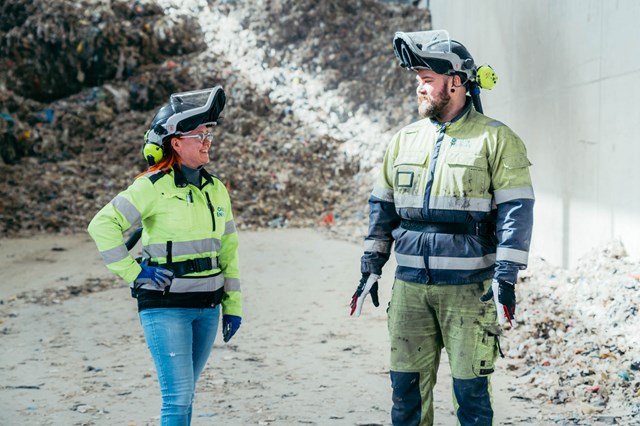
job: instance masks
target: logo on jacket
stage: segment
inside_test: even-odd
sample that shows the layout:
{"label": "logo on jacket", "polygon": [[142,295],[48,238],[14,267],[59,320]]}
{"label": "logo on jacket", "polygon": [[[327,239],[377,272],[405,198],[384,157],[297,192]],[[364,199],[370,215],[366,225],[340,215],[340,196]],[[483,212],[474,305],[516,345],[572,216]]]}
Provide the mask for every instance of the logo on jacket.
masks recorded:
{"label": "logo on jacket", "polygon": [[450,142],[450,146],[460,148],[467,149],[471,147],[471,141],[462,139],[452,138]]}
{"label": "logo on jacket", "polygon": [[216,212],[216,216],[219,217],[225,217],[225,208],[221,207],[217,207]]}

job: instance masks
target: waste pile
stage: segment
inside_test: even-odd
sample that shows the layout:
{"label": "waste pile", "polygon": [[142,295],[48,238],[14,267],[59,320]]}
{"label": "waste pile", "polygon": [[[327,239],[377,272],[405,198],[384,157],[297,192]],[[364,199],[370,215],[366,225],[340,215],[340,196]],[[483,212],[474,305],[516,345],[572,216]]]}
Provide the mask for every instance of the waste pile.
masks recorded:
{"label": "waste pile", "polygon": [[[146,167],[140,153],[142,137],[155,110],[174,92],[222,84],[229,98],[219,140],[213,143],[211,170],[229,186],[239,227],[298,226],[320,223],[332,224],[341,218],[362,219],[371,178],[367,173],[381,156],[393,127],[410,115],[411,102],[404,94],[411,93],[413,82],[405,73],[399,73],[391,48],[393,32],[401,28],[429,28],[429,11],[408,6],[385,5],[373,0],[348,2],[278,1],[64,1],[58,2],[11,0],[3,3],[0,29],[0,175],[6,184],[0,190],[0,235],[23,235],[43,231],[63,232],[83,230],[93,214]],[[402,91],[403,97],[391,97],[388,90]]]}
{"label": "waste pile", "polygon": [[[516,287],[519,304],[516,314],[519,327],[507,331],[501,340],[502,349],[506,356],[505,363],[518,384],[511,390],[514,398],[537,401],[546,404],[559,405],[576,402],[579,408],[573,419],[556,420],[556,424],[592,424],[579,421],[588,418],[599,420],[606,424],[638,424],[640,420],[640,336],[638,332],[640,322],[638,293],[640,289],[640,261],[630,259],[620,241],[613,241],[598,249],[594,249],[581,258],[575,267],[568,270],[552,266],[541,258],[532,259],[529,268],[520,274],[520,281]],[[620,408],[612,413],[611,406]]]}

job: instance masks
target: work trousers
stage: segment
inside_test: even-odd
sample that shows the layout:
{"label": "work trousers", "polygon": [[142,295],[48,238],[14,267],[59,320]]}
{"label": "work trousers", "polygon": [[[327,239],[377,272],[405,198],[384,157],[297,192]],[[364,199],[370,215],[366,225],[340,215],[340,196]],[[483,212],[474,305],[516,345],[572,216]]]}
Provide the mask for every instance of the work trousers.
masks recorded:
{"label": "work trousers", "polygon": [[463,426],[491,426],[493,418],[489,376],[493,371],[499,348],[498,336],[500,332],[494,302],[484,303],[479,301],[480,296],[492,285],[490,280],[481,283],[458,285],[417,284],[396,279],[393,287],[392,296],[388,311],[388,325],[391,345],[390,372],[393,394],[392,423],[397,426],[432,425],[434,420],[433,399],[433,388],[436,382],[442,347],[447,351],[453,382],[454,404],[459,424]]}
{"label": "work trousers", "polygon": [[193,401],[197,382],[211,352],[216,335],[219,319],[219,305],[215,308],[162,308],[146,309],[138,313],[147,344],[155,364],[162,397],[160,426],[188,426],[191,422]]}

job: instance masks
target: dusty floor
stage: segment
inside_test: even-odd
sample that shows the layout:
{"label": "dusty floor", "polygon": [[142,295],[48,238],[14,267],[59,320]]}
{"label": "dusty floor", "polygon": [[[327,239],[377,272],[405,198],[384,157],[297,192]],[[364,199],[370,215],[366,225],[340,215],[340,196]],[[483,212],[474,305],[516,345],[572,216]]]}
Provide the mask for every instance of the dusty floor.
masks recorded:
{"label": "dusty floor", "polygon": [[[385,307],[389,299],[392,264],[386,267],[381,290],[381,307],[366,306],[360,319],[348,317],[348,303],[359,276],[360,245],[334,240],[317,231],[289,229],[241,233],[241,256],[245,313],[240,331],[228,345],[218,341],[199,383],[193,425],[281,425],[304,424],[331,425],[389,425],[391,398],[389,382]],[[155,372],[138,323],[135,305],[125,284],[114,280],[103,266],[95,247],[86,235],[0,239],[0,270],[4,271],[0,287],[0,409],[3,425],[149,425],[158,423],[160,397]],[[518,378],[503,359],[493,379],[497,424],[613,424],[605,418],[578,421],[574,416],[578,406],[545,404],[514,398],[516,387],[528,386],[526,377]],[[436,425],[455,425],[447,366],[442,366],[436,391]]]}

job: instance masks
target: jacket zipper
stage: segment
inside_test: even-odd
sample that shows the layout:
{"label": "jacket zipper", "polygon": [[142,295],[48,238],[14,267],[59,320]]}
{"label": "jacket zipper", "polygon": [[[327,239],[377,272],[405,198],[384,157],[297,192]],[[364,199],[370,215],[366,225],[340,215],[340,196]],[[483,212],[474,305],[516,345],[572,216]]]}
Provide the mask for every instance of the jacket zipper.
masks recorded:
{"label": "jacket zipper", "polygon": [[205,195],[207,199],[207,204],[211,214],[213,228],[214,233],[216,229],[215,218],[214,209],[212,204],[210,200],[209,194],[206,192],[205,191]]}

